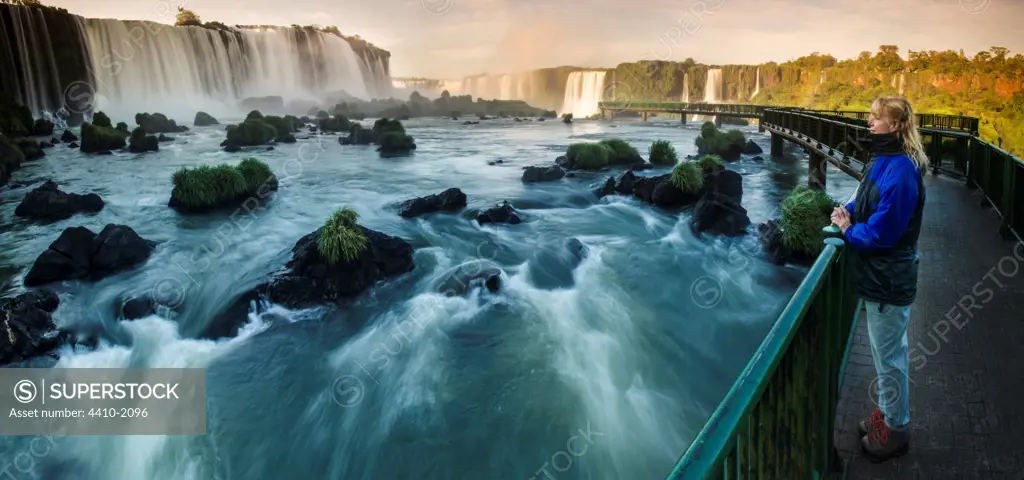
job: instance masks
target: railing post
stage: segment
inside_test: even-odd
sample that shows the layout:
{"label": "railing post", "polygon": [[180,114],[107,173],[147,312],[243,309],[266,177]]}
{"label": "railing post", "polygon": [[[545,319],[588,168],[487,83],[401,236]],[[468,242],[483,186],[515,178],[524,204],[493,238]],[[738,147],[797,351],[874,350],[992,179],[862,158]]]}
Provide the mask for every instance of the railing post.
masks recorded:
{"label": "railing post", "polygon": [[824,478],[841,469],[842,462],[834,442],[835,419],[839,398],[839,377],[845,345],[844,336],[850,334],[843,328],[846,323],[844,316],[849,310],[852,293],[848,270],[849,260],[841,230],[833,224],[823,228],[825,238],[824,243],[835,247],[837,252],[836,259],[828,275],[825,285],[825,307],[822,318],[822,384],[821,398],[819,406],[821,431],[820,443],[822,447],[819,478]]}
{"label": "railing post", "polygon": [[1000,212],[1002,213],[1003,219],[1000,229],[1000,234],[1004,240],[1013,240],[1012,228],[1015,217],[1015,208],[1014,201],[1017,167],[1016,169],[1012,155],[1001,155],[1004,166],[1003,169],[1003,187]]}

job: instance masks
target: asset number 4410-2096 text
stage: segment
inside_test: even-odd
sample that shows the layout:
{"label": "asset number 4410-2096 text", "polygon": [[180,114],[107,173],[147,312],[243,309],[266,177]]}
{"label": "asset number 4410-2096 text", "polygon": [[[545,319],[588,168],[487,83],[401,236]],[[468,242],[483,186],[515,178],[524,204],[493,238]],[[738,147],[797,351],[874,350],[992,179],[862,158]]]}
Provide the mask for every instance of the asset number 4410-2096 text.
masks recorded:
{"label": "asset number 4410-2096 text", "polygon": [[149,415],[145,408],[91,408],[88,413],[88,417],[113,418],[145,418]]}

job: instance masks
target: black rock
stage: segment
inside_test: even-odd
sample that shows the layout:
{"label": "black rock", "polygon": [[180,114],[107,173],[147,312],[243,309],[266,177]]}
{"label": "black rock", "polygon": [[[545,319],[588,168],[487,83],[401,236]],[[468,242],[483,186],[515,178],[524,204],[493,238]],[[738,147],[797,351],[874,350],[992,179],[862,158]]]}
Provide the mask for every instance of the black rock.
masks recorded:
{"label": "black rock", "polygon": [[654,165],[650,163],[643,163],[633,164],[630,168],[630,170],[635,171],[641,171],[650,169],[654,168]]}
{"label": "black rock", "polygon": [[451,269],[433,283],[432,291],[449,296],[463,295],[472,289],[478,287],[482,287],[493,293],[498,293],[500,289],[503,270],[492,262],[485,260],[474,260],[460,265]]}
{"label": "black rock", "polygon": [[743,189],[743,183],[742,176],[737,172],[725,169],[713,173],[705,175],[704,182],[705,185],[704,190],[707,192],[719,193],[732,199],[734,203],[742,203]]}
{"label": "black rock", "polygon": [[60,138],[60,142],[66,143],[75,142],[79,140],[77,136],[69,130],[65,129],[63,133]]}
{"label": "black rock", "polygon": [[616,185],[614,177],[609,177],[603,185],[594,191],[595,195],[599,198],[609,195],[614,194],[616,189]]}
{"label": "black rock", "polygon": [[275,150],[275,147],[271,146],[268,146],[266,149],[266,151],[271,151]]}
{"label": "black rock", "polygon": [[89,194],[83,195],[66,193],[59,190],[57,184],[48,179],[44,184],[29,192],[15,210],[15,215],[22,217],[28,217],[51,220],[59,220],[69,218],[78,213],[95,213],[101,211],[105,205],[103,201],[97,194]]}
{"label": "black rock", "polygon": [[226,144],[228,145],[224,146],[224,151],[230,153],[235,153],[241,151],[241,147],[235,144]]}
{"label": "black rock", "polygon": [[84,227],[69,227],[39,256],[24,279],[25,286],[33,286],[62,280],[85,279],[97,280],[133,267],[146,261],[155,247],[155,243],[139,237],[136,232],[129,227],[122,225],[108,224],[99,235]]}
{"label": "black rock", "polygon": [[60,337],[54,333],[55,326],[50,314],[56,310],[59,304],[59,298],[53,291],[41,290],[25,293],[13,298],[0,299],[0,366],[29,359],[47,354],[59,347],[62,342]]}
{"label": "black rock", "polygon": [[506,223],[514,225],[522,222],[514,208],[506,201],[503,202],[482,212],[478,213],[476,219],[479,224],[500,223]]}
{"label": "black rock", "polygon": [[144,295],[127,299],[121,306],[119,316],[126,320],[131,320],[140,319],[157,313],[157,305],[150,295]]}
{"label": "black rock", "polygon": [[526,167],[521,180],[525,183],[544,182],[557,181],[565,176],[565,172],[559,165],[552,165],[547,167],[537,166],[530,166]]}
{"label": "black rock", "polygon": [[201,111],[196,114],[194,121],[194,126],[200,127],[203,126],[217,125],[219,123],[215,118],[208,114]]}
{"label": "black rock", "polygon": [[615,182],[615,191],[622,194],[632,194],[636,185],[636,177],[630,169],[620,174],[619,178]]}
{"label": "black rock", "polygon": [[759,163],[764,161],[764,158],[760,156],[756,156],[752,158],[752,161],[757,162]]}
{"label": "black rock", "polygon": [[744,235],[750,222],[747,212],[734,198],[720,193],[709,191],[698,201],[692,213],[690,226],[695,233],[705,232],[714,235],[737,236]]}
{"label": "black rock", "polygon": [[563,155],[556,158],[555,161],[556,165],[557,165],[564,168],[569,168],[569,162],[566,156]]}
{"label": "black rock", "polygon": [[400,207],[400,216],[407,218],[415,217],[423,214],[441,211],[452,212],[457,211],[467,206],[467,197],[459,188],[449,188],[443,192],[413,199],[403,202]]}
{"label": "black rock", "polygon": [[68,148],[80,148],[79,144],[73,141],[72,142],[68,144]]}
{"label": "black rock", "polygon": [[244,293],[232,301],[228,308],[216,315],[204,328],[198,335],[198,338],[209,339],[217,339],[236,336],[240,327],[248,321],[248,314],[252,311],[254,303],[258,314],[263,304],[263,297],[256,289]]}
{"label": "black rock", "polygon": [[815,261],[815,257],[810,257],[804,254],[797,252],[793,252],[786,248],[782,240],[782,234],[783,230],[780,219],[773,219],[765,223],[759,224],[756,229],[760,241],[769,260],[774,263],[779,265],[787,263],[791,263],[806,266],[810,265]]}
{"label": "black rock", "polygon": [[293,249],[292,259],[287,263],[288,272],[274,279],[262,288],[270,301],[291,308],[299,308],[322,304],[356,296],[383,279],[412,271],[414,267],[412,246],[403,239],[358,226],[367,240],[366,248],[359,257],[351,261],[330,264],[320,256],[316,243],[322,229],[302,237]]}
{"label": "black rock", "polygon": [[169,137],[161,133],[157,136],[158,142],[171,142],[175,140],[175,138],[173,137]]}
{"label": "black rock", "polygon": [[746,144],[743,146],[742,153],[745,154],[755,155],[763,152],[762,148],[756,144],[753,140],[747,140]]}

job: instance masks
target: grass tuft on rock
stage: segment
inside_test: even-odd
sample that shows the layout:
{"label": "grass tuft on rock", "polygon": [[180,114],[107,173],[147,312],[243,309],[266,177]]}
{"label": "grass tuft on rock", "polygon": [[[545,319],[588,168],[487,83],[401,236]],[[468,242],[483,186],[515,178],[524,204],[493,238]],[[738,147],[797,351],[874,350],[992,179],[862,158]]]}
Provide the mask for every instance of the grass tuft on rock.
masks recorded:
{"label": "grass tuft on rock", "polygon": [[247,192],[255,192],[274,175],[269,166],[265,163],[255,158],[249,157],[242,160],[236,168],[244,178]]}
{"label": "grass tuft on rock", "polygon": [[609,159],[609,164],[625,164],[632,163],[635,159],[639,158],[639,154],[638,150],[626,141],[619,139],[606,139],[599,142],[609,148],[612,153]]}
{"label": "grass tuft on rock", "polygon": [[649,149],[649,162],[656,165],[676,165],[678,162],[678,154],[670,142],[663,140],[657,140],[652,143]]}
{"label": "grass tuft on rock", "polygon": [[99,127],[109,128],[113,128],[110,118],[104,112],[100,111],[94,114],[92,118],[92,125]]}
{"label": "grass tuft on rock", "polygon": [[830,217],[835,205],[835,201],[823,191],[801,185],[792,190],[783,200],[781,218],[782,233],[781,240],[784,247],[792,252],[812,258],[817,256],[823,248],[824,236],[822,229],[831,223]]}
{"label": "grass tuft on rock", "polygon": [[683,193],[692,194],[696,193],[702,189],[704,184],[704,178],[703,173],[699,164],[694,162],[684,162],[677,165],[673,170],[670,178],[670,182]]}
{"label": "grass tuft on rock", "polygon": [[245,178],[237,168],[229,165],[203,165],[189,169],[184,167],[173,174],[172,179],[173,186],[172,197],[185,206],[191,208],[198,208],[214,206],[236,198],[246,193],[247,187]]}
{"label": "grass tuft on rock", "polygon": [[721,158],[716,155],[702,155],[697,161],[703,173],[709,173],[718,170],[724,166]]}
{"label": "grass tuft on rock", "polygon": [[701,134],[695,140],[699,155],[703,155],[710,154],[717,155],[726,160],[734,160],[739,159],[746,141],[744,134],[738,130],[731,130],[727,132],[722,132],[711,122],[705,122],[701,127]]}
{"label": "grass tuft on rock", "polygon": [[330,264],[354,261],[366,248],[367,240],[356,223],[359,215],[353,210],[346,207],[335,211],[323,226],[316,241],[319,255]]}
{"label": "grass tuft on rock", "polygon": [[586,142],[572,144],[567,148],[566,158],[570,167],[575,168],[589,170],[594,170],[602,168],[608,165],[613,152],[611,148],[605,144],[601,143]]}
{"label": "grass tuft on rock", "polygon": [[81,151],[84,153],[94,153],[122,149],[125,145],[125,140],[129,133],[123,131],[86,122],[82,124],[81,131]]}
{"label": "grass tuft on rock", "polygon": [[244,196],[255,195],[267,184],[272,190],[277,188],[275,176],[266,164],[254,158],[246,158],[236,166],[226,165],[204,165],[192,168],[183,168],[172,175],[173,188],[171,196],[172,206],[179,205],[191,210],[199,210],[213,207],[237,200]]}

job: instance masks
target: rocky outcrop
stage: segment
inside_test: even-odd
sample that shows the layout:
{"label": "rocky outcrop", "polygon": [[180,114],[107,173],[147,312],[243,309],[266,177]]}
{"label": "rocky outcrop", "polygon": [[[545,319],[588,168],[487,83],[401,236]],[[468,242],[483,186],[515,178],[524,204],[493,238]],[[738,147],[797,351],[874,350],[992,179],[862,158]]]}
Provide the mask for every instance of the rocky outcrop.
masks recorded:
{"label": "rocky outcrop", "polygon": [[201,111],[196,114],[194,121],[194,126],[199,127],[215,125],[219,125],[219,121],[207,113]]}
{"label": "rocky outcrop", "polygon": [[97,194],[87,194],[83,195],[63,192],[59,189],[57,184],[48,180],[40,186],[28,193],[15,210],[16,216],[48,220],[60,220],[69,218],[78,213],[95,213],[101,211],[105,205],[103,201]]}
{"label": "rocky outcrop", "polygon": [[61,137],[60,136],[60,141],[64,143],[69,143],[78,141],[79,139],[74,133],[69,130],[65,129]]}
{"label": "rocky outcrop", "polygon": [[22,294],[16,297],[0,300],[0,365],[6,365],[44,355],[58,348],[63,341],[56,331],[56,327],[50,315],[59,307],[59,298],[53,291],[41,290]]}
{"label": "rocky outcrop", "polygon": [[507,201],[503,202],[481,212],[477,215],[476,219],[479,224],[500,223],[507,223],[513,225],[521,223],[521,219],[516,211]]}
{"label": "rocky outcrop", "polygon": [[547,182],[556,181],[564,177],[565,177],[565,172],[558,164],[545,167],[541,166],[531,166],[525,167],[522,179],[523,183]]}
{"label": "rocky outcrop", "polygon": [[758,237],[769,260],[773,263],[780,265],[788,263],[807,266],[812,264],[816,258],[808,256],[799,252],[788,249],[782,241],[782,225],[780,219],[774,219],[761,224],[756,227]]}
{"label": "rocky outcrop", "polygon": [[366,247],[356,259],[331,264],[318,253],[317,241],[322,232],[322,228],[301,238],[293,248],[291,260],[286,264],[286,270],[272,279],[241,295],[223,312],[215,317],[200,334],[200,338],[214,339],[234,335],[240,326],[246,322],[250,304],[254,302],[258,304],[265,300],[290,308],[304,308],[336,302],[359,295],[381,280],[413,271],[414,267],[412,246],[402,239],[357,225],[366,239]]}
{"label": "rocky outcrop", "polygon": [[755,155],[763,153],[762,148],[756,144],[753,140],[748,140],[743,147],[742,154]]}
{"label": "rocky outcrop", "polygon": [[450,188],[440,193],[416,198],[403,202],[400,206],[400,211],[399,215],[405,218],[410,218],[429,213],[442,211],[447,212],[454,212],[466,207],[467,203],[467,196],[459,188]]}
{"label": "rocky outcrop", "polygon": [[183,125],[180,126],[173,120],[160,113],[140,113],[135,115],[135,120],[139,127],[143,129],[146,134],[171,133],[187,132],[189,128]]}
{"label": "rocky outcrop", "polygon": [[35,286],[57,281],[82,279],[97,280],[136,266],[146,261],[155,247],[155,243],[142,238],[129,226],[109,224],[98,235],[83,226],[66,228],[59,237],[37,259],[23,280],[26,286]]}

